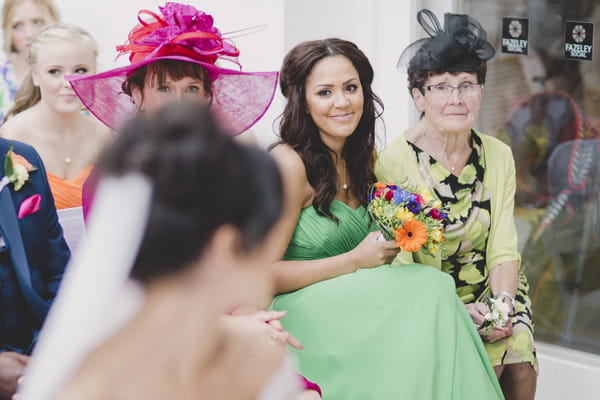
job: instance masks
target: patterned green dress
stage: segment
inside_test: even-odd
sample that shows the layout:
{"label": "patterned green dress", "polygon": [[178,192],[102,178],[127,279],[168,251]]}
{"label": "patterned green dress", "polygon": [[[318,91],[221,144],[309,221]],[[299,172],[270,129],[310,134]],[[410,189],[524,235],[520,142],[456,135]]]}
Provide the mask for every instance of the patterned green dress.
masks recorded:
{"label": "patterned green dress", "polygon": [[[420,174],[428,174],[434,184],[433,191],[449,211],[445,227],[444,257],[441,266],[442,271],[451,275],[455,282],[457,295],[465,303],[480,301],[491,294],[488,282],[489,271],[486,265],[486,249],[491,223],[491,212],[490,193],[483,185],[485,169],[485,159],[481,140],[476,135],[472,135],[472,152],[460,175],[456,176],[430,156],[412,143],[408,142],[418,161]],[[533,325],[531,315],[531,304],[528,294],[528,282],[521,271],[515,299],[515,315],[513,319],[513,335],[503,340],[492,343],[484,343],[493,366],[525,362],[530,362],[537,372],[538,368],[533,341]]]}

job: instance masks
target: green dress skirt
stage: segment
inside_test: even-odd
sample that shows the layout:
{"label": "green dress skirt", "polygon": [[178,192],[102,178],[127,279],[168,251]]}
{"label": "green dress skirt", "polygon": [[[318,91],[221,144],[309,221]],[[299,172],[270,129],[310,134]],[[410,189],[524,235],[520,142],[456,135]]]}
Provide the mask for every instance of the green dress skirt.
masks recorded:
{"label": "green dress skirt", "polygon": [[[301,373],[322,387],[324,398],[333,400],[398,399],[482,400],[503,398],[500,388],[483,346],[470,318],[456,295],[454,283],[450,276],[431,267],[415,264],[401,267],[382,266],[358,271],[314,284],[293,292],[277,296],[272,304],[272,309],[289,311],[283,321],[284,327],[303,343],[304,349],[296,352]],[[329,257],[348,252],[358,245],[371,230],[368,214],[364,207],[353,209],[340,201],[333,201],[331,211],[338,218],[337,222],[318,215],[312,206],[303,209],[285,256],[286,260],[308,260]]]}

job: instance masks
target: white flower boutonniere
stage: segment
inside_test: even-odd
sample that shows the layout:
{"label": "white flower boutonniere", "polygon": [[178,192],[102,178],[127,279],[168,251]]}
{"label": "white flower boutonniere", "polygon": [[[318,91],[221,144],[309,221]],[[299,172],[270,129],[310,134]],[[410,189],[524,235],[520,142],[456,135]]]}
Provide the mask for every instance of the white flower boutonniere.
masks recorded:
{"label": "white flower boutonniere", "polygon": [[0,191],[4,189],[4,187],[10,183],[14,183],[14,190],[16,191],[20,190],[29,178],[29,173],[38,170],[22,156],[13,152],[13,145],[10,149],[7,153],[4,164],[4,168],[5,176],[0,181]]}

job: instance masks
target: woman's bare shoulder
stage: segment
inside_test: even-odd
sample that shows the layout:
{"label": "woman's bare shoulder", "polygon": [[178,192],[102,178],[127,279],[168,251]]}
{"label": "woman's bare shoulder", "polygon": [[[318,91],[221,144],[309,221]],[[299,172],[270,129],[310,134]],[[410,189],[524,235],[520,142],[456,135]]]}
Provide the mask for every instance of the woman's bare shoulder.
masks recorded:
{"label": "woman's bare shoulder", "polygon": [[304,163],[301,157],[292,147],[287,144],[283,143],[279,143],[274,146],[270,151],[270,153],[282,170],[283,173],[289,173],[300,174],[306,176],[306,171]]}
{"label": "woman's bare shoulder", "polygon": [[32,111],[29,109],[13,116],[3,123],[0,133],[0,136],[6,139],[28,142],[31,140],[32,133],[36,128],[35,118],[33,118]]}
{"label": "woman's bare shoulder", "polygon": [[297,152],[287,144],[278,144],[269,151],[278,165],[283,180],[285,184],[288,200],[303,207],[309,202],[312,197],[313,189],[309,182],[305,165],[303,160]]}

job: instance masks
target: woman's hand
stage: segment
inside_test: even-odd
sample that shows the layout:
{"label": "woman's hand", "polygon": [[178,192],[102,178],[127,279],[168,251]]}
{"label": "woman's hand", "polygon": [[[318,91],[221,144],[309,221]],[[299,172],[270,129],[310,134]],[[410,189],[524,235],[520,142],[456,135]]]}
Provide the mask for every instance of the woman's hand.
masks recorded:
{"label": "woman's hand", "polygon": [[351,256],[356,269],[377,267],[381,265],[390,263],[401,250],[393,240],[386,241],[378,240],[381,234],[380,230],[368,234],[359,245],[349,252]]}
{"label": "woman's hand", "polygon": [[485,329],[479,330],[480,336],[487,342],[494,342],[502,339],[506,337],[511,336],[513,332],[512,329],[512,323],[510,318],[505,325],[501,328],[495,327],[487,334]]}
{"label": "woman's hand", "polygon": [[5,399],[9,399],[16,392],[18,380],[22,377],[23,372],[29,361],[29,357],[15,352],[5,351],[7,352],[0,352],[0,398]]}
{"label": "woman's hand", "polygon": [[[485,342],[494,342],[502,339],[508,336],[512,335],[512,323],[510,319],[506,322],[506,325],[500,328],[496,327],[492,327],[488,334],[485,328],[479,329],[478,332]],[[488,306],[486,304],[479,302],[466,304],[465,307],[476,327],[481,326],[485,320],[485,316],[489,310]]]}
{"label": "woman's hand", "polygon": [[478,327],[482,325],[485,319],[485,315],[490,310],[486,304],[479,302],[474,303],[469,303],[464,305],[471,318],[476,327]]}
{"label": "woman's hand", "polygon": [[301,343],[293,336],[288,332],[284,330],[280,320],[282,318],[286,315],[287,311],[259,311],[255,313],[247,315],[236,315],[231,317],[234,326],[241,330],[247,329],[251,331],[259,330],[263,336],[279,346],[283,347],[287,344],[297,349],[302,349]]}

